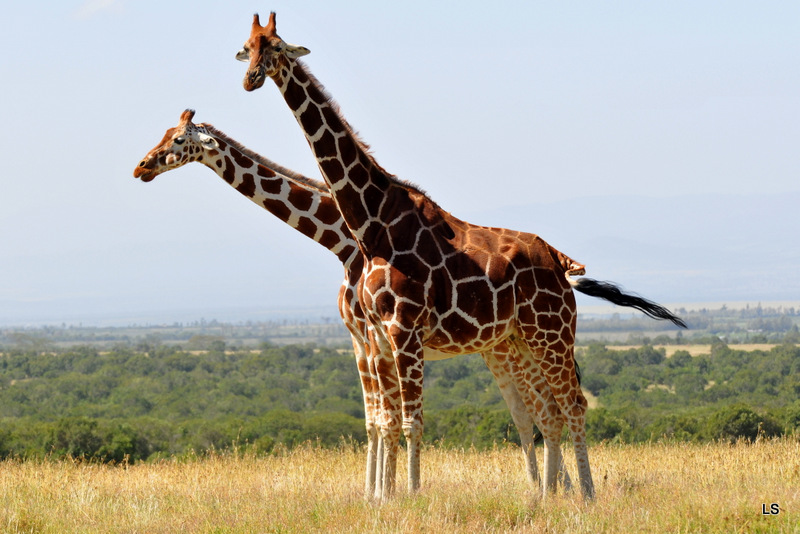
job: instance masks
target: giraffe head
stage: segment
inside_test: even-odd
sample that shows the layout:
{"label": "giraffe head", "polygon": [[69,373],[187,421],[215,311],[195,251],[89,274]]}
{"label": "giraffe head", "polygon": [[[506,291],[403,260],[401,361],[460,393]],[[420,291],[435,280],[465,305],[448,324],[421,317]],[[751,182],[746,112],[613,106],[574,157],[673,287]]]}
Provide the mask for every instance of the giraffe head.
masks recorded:
{"label": "giraffe head", "polygon": [[294,59],[310,53],[310,50],[304,47],[286,43],[276,34],[275,12],[271,12],[267,26],[261,27],[258,14],[254,15],[250,36],[236,56],[237,60],[249,62],[249,66],[243,82],[245,90],[252,91],[261,87],[267,76],[273,76],[277,74],[282,64],[288,59]]}
{"label": "giraffe head", "polygon": [[162,173],[182,166],[189,162],[199,160],[207,150],[218,150],[219,145],[216,139],[203,131],[204,129],[192,123],[194,110],[187,109],[181,115],[178,125],[167,130],[163,138],[140,162],[132,174],[144,182],[149,182]]}

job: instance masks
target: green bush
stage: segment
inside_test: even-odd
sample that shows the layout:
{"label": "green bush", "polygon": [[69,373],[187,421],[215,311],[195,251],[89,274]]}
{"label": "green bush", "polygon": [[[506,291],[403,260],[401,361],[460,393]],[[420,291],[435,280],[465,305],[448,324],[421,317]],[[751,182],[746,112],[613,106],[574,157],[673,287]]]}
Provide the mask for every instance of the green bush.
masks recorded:
{"label": "green bush", "polygon": [[782,431],[781,425],[771,416],[759,414],[748,407],[741,405],[736,405],[719,410],[709,418],[706,428],[706,435],[711,439],[722,440],[733,442],[742,439],[753,442],[760,436],[769,437],[780,435]]}
{"label": "green bush", "polygon": [[596,442],[613,440],[621,436],[631,426],[622,418],[614,415],[605,408],[598,408],[587,412],[586,423],[586,430],[587,440]]}

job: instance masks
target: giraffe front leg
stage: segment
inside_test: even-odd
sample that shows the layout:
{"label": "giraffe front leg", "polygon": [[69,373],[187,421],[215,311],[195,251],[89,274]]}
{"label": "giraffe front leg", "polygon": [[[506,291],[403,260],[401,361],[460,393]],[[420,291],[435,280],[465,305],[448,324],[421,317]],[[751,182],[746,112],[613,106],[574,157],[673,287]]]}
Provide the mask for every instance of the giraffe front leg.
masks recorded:
{"label": "giraffe front leg", "polygon": [[388,430],[383,432],[382,466],[381,470],[382,474],[382,479],[379,487],[376,488],[376,497],[380,502],[384,502],[394,494],[396,475],[397,455],[399,447],[399,424],[396,431]]}
{"label": "giraffe front leg", "polygon": [[378,432],[378,437],[377,442],[375,462],[376,466],[374,478],[374,488],[371,497],[377,500],[380,500],[383,493],[384,467],[384,441],[380,432]]}
{"label": "giraffe front leg", "polygon": [[420,410],[419,418],[403,424],[403,431],[406,439],[408,460],[408,491],[412,493],[417,492],[420,487],[421,474],[420,463],[420,456],[423,430],[421,412]]}
{"label": "giraffe front leg", "polygon": [[377,426],[373,424],[371,426],[368,422],[367,427],[367,454],[365,480],[365,491],[364,495],[368,499],[374,495],[376,490],[378,471],[377,467],[379,446],[381,441],[379,435]]}
{"label": "giraffe front leg", "polygon": [[374,363],[371,356],[367,356],[368,347],[362,346],[356,348],[356,359],[359,370],[364,400],[365,418],[365,425],[367,437],[367,452],[365,474],[365,497],[369,499],[374,495],[377,482],[377,471],[378,451],[381,444],[379,433],[379,420],[381,408],[379,403],[380,399],[379,388],[374,371]]}
{"label": "giraffe front leg", "polygon": [[375,498],[379,501],[385,501],[393,494],[395,485],[397,456],[402,425],[400,398],[400,385],[397,377],[396,366],[387,340],[382,335],[376,335],[373,347],[373,353],[375,365],[375,372],[379,386],[379,394],[378,398],[380,407],[379,416],[380,441],[381,445],[378,450],[376,477]]}
{"label": "giraffe front leg", "polygon": [[416,332],[407,332],[394,333],[392,340],[393,347],[400,347],[394,354],[400,388],[402,412],[402,427],[407,443],[408,469],[408,490],[413,493],[420,489],[420,455],[423,432],[423,393],[424,359],[421,343]]}
{"label": "giraffe front leg", "polygon": [[560,444],[558,440],[552,439],[552,436],[546,436],[545,441],[544,462],[543,493],[544,497],[548,494],[555,493],[557,486],[557,482],[559,469],[562,464]]}
{"label": "giraffe front leg", "polygon": [[[365,417],[365,425],[367,437],[367,452],[365,474],[365,498],[373,498],[378,480],[377,464],[378,460],[378,451],[381,444],[378,427],[381,409],[379,385],[377,379],[374,361],[370,346],[357,330],[358,326],[352,326],[351,333],[355,357],[359,373],[363,396]],[[359,335],[354,334],[354,329]]]}

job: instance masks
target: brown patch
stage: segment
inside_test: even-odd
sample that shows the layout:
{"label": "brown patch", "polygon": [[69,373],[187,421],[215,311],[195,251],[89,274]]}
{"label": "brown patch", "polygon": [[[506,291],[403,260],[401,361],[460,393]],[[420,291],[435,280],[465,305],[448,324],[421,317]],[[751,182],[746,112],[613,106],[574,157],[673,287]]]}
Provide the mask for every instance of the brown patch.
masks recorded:
{"label": "brown patch", "polygon": [[323,197],[316,211],[315,215],[323,224],[332,225],[341,219],[341,215],[332,199]]}
{"label": "brown patch", "polygon": [[272,180],[262,179],[260,182],[261,187],[264,192],[270,194],[280,194],[282,186],[283,181],[278,179]]}
{"label": "brown patch", "polygon": [[356,186],[361,187],[365,186],[368,183],[369,177],[367,170],[364,166],[360,165],[356,165],[348,171],[348,177]]}
{"label": "brown patch", "polygon": [[344,178],[344,169],[340,163],[334,159],[330,159],[320,162],[320,166],[322,171],[330,183],[336,183]]}
{"label": "brown patch", "polygon": [[389,234],[395,251],[402,252],[413,250],[417,232],[416,217],[414,213],[409,211],[403,214],[401,218],[393,223],[388,229]]}
{"label": "brown patch", "polygon": [[560,300],[555,303],[556,297],[550,293],[542,291],[538,291],[536,297],[533,302],[533,308],[540,313],[551,312],[558,312],[561,304]]}
{"label": "brown patch", "polygon": [[249,158],[242,153],[233,147],[230,149],[230,153],[234,159],[237,165],[243,168],[251,168],[254,164],[253,160]]}
{"label": "brown patch", "polygon": [[248,197],[252,197],[254,195],[256,187],[255,182],[254,175],[250,173],[244,173],[242,181],[236,188],[239,192]]}
{"label": "brown patch", "polygon": [[388,291],[383,291],[378,295],[373,304],[373,309],[382,317],[394,315],[396,301],[394,295]]}
{"label": "brown patch", "polygon": [[373,185],[369,185],[364,191],[363,194],[364,204],[368,207],[372,213],[377,216],[377,212],[379,211],[379,207],[384,199],[385,192]]}
{"label": "brown patch", "polygon": [[337,156],[336,143],[332,133],[327,128],[322,135],[312,146],[314,153],[317,158],[333,158]]}
{"label": "brown patch", "polygon": [[307,93],[312,102],[321,105],[327,103],[328,99],[324,93],[316,85],[312,84],[308,86]]}
{"label": "brown patch", "polygon": [[[292,63],[292,73],[295,79],[301,83],[304,84],[308,82],[309,78],[304,68],[297,63]],[[286,74],[283,75],[286,76]]]}
{"label": "brown patch", "polygon": [[356,160],[357,154],[357,149],[354,140],[349,136],[341,136],[338,141],[338,148],[341,160],[347,167]]}
{"label": "brown patch", "polygon": [[423,230],[419,235],[416,249],[421,259],[431,267],[438,266],[442,260],[442,256],[438,246],[430,231]]}
{"label": "brown patch", "polygon": [[563,323],[559,315],[552,314],[548,313],[541,313],[537,315],[537,326],[543,330],[552,331],[560,331]]}
{"label": "brown patch", "polygon": [[324,120],[328,127],[336,134],[340,133],[345,132],[346,129],[342,122],[342,120],[334,109],[329,105],[322,107],[322,112]]}
{"label": "brown patch", "polygon": [[287,221],[291,214],[291,211],[280,201],[268,198],[269,199],[265,199],[263,203],[265,208],[277,217],[283,221]]}
{"label": "brown patch", "polygon": [[439,267],[431,271],[429,278],[432,282],[432,286],[435,290],[434,299],[434,306],[437,311],[442,313],[450,308],[452,300],[452,286],[449,282],[449,276],[445,269]]}
{"label": "brown patch", "polygon": [[232,184],[235,179],[235,169],[232,161],[229,156],[225,155],[225,166],[222,177],[227,183]]}
{"label": "brown patch", "polygon": [[357,247],[350,245],[348,245],[343,248],[338,255],[339,258],[343,261],[350,257],[355,251]]}
{"label": "brown patch", "polygon": [[303,234],[312,238],[313,238],[316,233],[317,229],[317,225],[313,221],[307,217],[300,217],[296,229]]}
{"label": "brown patch", "polygon": [[312,204],[314,197],[312,192],[303,188],[294,186],[289,189],[288,202],[296,208],[302,211],[308,211]]}
{"label": "brown patch", "polygon": [[382,242],[386,241],[381,239],[381,238],[384,233],[384,228],[383,224],[376,220],[372,220],[363,232],[362,241],[364,243],[368,243],[371,250],[374,255],[379,255],[383,253],[383,247],[380,246]]}
{"label": "brown patch", "polygon": [[468,315],[477,319],[479,324],[485,324],[494,321],[493,298],[493,293],[486,281],[480,280],[457,284],[457,307]]}
{"label": "brown patch", "polygon": [[368,219],[368,215],[358,192],[348,182],[337,194],[337,200],[339,204],[340,211],[350,227],[360,227]]}
{"label": "brown patch", "polygon": [[416,280],[427,280],[430,274],[430,268],[423,263],[420,262],[413,253],[408,252],[396,254],[392,261],[392,267],[409,278]]}
{"label": "brown patch", "polygon": [[477,338],[479,331],[477,327],[471,324],[456,314],[451,314],[444,319],[441,323],[444,330],[449,333],[456,344],[463,345],[467,344]]}
{"label": "brown patch", "polygon": [[515,305],[514,290],[513,286],[509,285],[498,291],[497,296],[497,314],[499,319],[506,319],[513,316]]}
{"label": "brown patch", "polygon": [[305,111],[300,115],[299,120],[304,130],[307,135],[313,135],[323,126],[322,117],[318,107],[314,106],[307,106]]}
{"label": "brown patch", "polygon": [[220,150],[224,151],[227,149],[228,145],[225,141],[217,136],[215,136],[218,145]]}
{"label": "brown patch", "polygon": [[558,342],[554,344],[551,348],[554,352],[561,354],[566,354],[567,352],[567,348],[562,339]]}
{"label": "brown patch", "polygon": [[319,242],[321,245],[330,250],[340,242],[339,236],[334,232],[330,230],[325,230],[320,237]]}
{"label": "brown patch", "polygon": [[535,270],[536,285],[540,288],[545,288],[561,293],[562,287],[554,271],[550,269],[544,269],[540,268]]}
{"label": "brown patch", "polygon": [[305,101],[307,97],[304,88],[293,79],[291,79],[287,82],[284,94],[284,99],[292,111],[296,111]]}
{"label": "brown patch", "polygon": [[256,172],[258,176],[267,178],[276,177],[276,172],[269,168],[263,165],[259,164],[257,166]]}
{"label": "brown patch", "polygon": [[370,179],[377,187],[384,189],[389,188],[390,182],[384,171],[375,165],[373,164],[369,170]]}

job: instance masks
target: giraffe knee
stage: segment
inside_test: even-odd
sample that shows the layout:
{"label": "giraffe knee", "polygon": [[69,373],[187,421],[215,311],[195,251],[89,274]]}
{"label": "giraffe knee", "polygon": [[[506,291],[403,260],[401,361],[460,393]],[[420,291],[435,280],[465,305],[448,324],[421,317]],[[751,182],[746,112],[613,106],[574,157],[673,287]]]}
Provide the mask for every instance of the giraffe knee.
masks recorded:
{"label": "giraffe knee", "polygon": [[402,426],[404,437],[405,435],[406,440],[412,440],[410,439],[420,440],[422,439],[423,429],[423,424],[421,420],[414,419],[410,421],[405,421]]}

